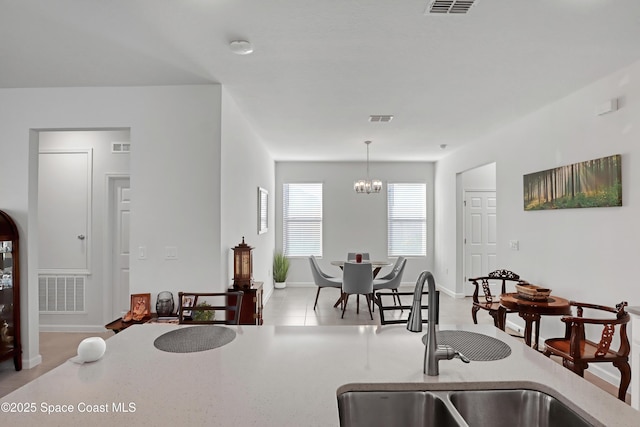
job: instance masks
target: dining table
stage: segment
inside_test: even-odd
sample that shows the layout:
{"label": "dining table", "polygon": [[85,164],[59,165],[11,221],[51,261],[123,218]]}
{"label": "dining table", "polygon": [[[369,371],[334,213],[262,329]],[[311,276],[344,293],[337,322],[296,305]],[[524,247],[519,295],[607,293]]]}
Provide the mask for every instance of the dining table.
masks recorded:
{"label": "dining table", "polygon": [[[393,264],[389,261],[363,260],[362,263],[365,264],[371,264],[372,268],[373,279],[375,279],[378,274],[383,267],[390,266]],[[354,263],[356,262],[352,261],[336,260],[338,261],[331,261],[331,265],[337,266],[343,269],[345,263],[349,262]],[[342,301],[342,294],[338,299],[334,305],[336,308]]]}
{"label": "dining table", "polygon": [[536,300],[526,298],[517,293],[505,293],[500,295],[500,306],[498,310],[498,327],[504,331],[505,327],[507,310],[518,312],[519,316],[525,321],[524,340],[528,346],[532,346],[532,332],[535,327],[535,332],[533,344],[533,349],[538,349],[540,318],[544,315],[571,315],[571,308],[569,300],[553,295],[551,295],[544,299]]}

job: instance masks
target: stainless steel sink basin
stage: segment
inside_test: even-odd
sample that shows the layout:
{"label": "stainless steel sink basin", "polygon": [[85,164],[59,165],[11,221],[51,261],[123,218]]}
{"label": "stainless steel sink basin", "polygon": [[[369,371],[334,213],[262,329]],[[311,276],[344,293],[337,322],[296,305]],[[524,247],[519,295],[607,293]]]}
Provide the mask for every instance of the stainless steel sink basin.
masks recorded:
{"label": "stainless steel sink basin", "polygon": [[554,397],[540,391],[524,390],[486,390],[450,392],[448,396],[455,409],[459,412],[469,425],[478,426],[509,427],[513,426],[526,427],[584,427],[592,425]]}
{"label": "stainless steel sink basin", "polygon": [[444,401],[432,393],[416,391],[398,391],[394,392],[382,391],[374,391],[372,392],[348,392],[341,394],[338,398],[339,413],[341,426],[357,427],[390,426],[429,426],[456,427],[461,426]]}
{"label": "stainless steel sink basin", "polygon": [[338,392],[338,408],[341,427],[373,426],[440,426],[445,427],[484,426],[499,427],[503,426],[536,427],[582,427],[599,425],[588,421],[555,397],[542,391],[530,389],[498,389],[464,390],[449,389],[443,390],[394,390],[385,385],[379,390],[344,390],[344,385]]}

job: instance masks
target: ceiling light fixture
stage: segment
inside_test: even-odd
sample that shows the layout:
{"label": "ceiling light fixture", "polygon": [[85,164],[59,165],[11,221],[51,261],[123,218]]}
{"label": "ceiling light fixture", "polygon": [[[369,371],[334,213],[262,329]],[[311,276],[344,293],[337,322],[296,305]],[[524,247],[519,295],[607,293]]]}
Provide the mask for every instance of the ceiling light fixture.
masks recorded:
{"label": "ceiling light fixture", "polygon": [[235,40],[230,42],[230,48],[233,53],[240,55],[244,55],[251,54],[254,50],[252,45],[250,42],[243,40]]}
{"label": "ceiling light fixture", "polygon": [[379,193],[382,188],[382,181],[377,179],[370,179],[369,174],[369,146],[371,143],[371,141],[365,141],[367,148],[367,156],[366,171],[367,169],[366,179],[361,179],[354,182],[354,189],[356,193],[364,193],[368,194],[373,193]]}

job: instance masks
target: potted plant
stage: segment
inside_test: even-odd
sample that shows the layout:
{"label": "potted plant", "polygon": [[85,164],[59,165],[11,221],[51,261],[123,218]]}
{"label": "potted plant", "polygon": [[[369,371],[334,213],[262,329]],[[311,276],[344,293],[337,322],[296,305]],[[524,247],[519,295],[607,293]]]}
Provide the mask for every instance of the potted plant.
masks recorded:
{"label": "potted plant", "polygon": [[286,281],[290,264],[289,265],[289,260],[284,254],[280,252],[276,252],[274,255],[273,266],[273,276],[275,288],[281,289],[286,287]]}

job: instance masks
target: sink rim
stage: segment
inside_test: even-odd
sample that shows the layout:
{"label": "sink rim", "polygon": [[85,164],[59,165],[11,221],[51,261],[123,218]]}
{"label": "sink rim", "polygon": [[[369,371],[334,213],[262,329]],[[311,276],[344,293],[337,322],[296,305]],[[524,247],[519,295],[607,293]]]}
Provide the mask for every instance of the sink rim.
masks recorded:
{"label": "sink rim", "polygon": [[588,422],[595,426],[604,427],[607,426],[598,420],[553,388],[543,384],[531,381],[488,381],[484,382],[452,382],[432,383],[414,382],[372,383],[349,383],[341,385],[336,392],[337,399],[343,394],[347,392],[376,392],[413,391],[423,392],[454,391],[507,390],[528,390],[542,392],[554,398]]}

